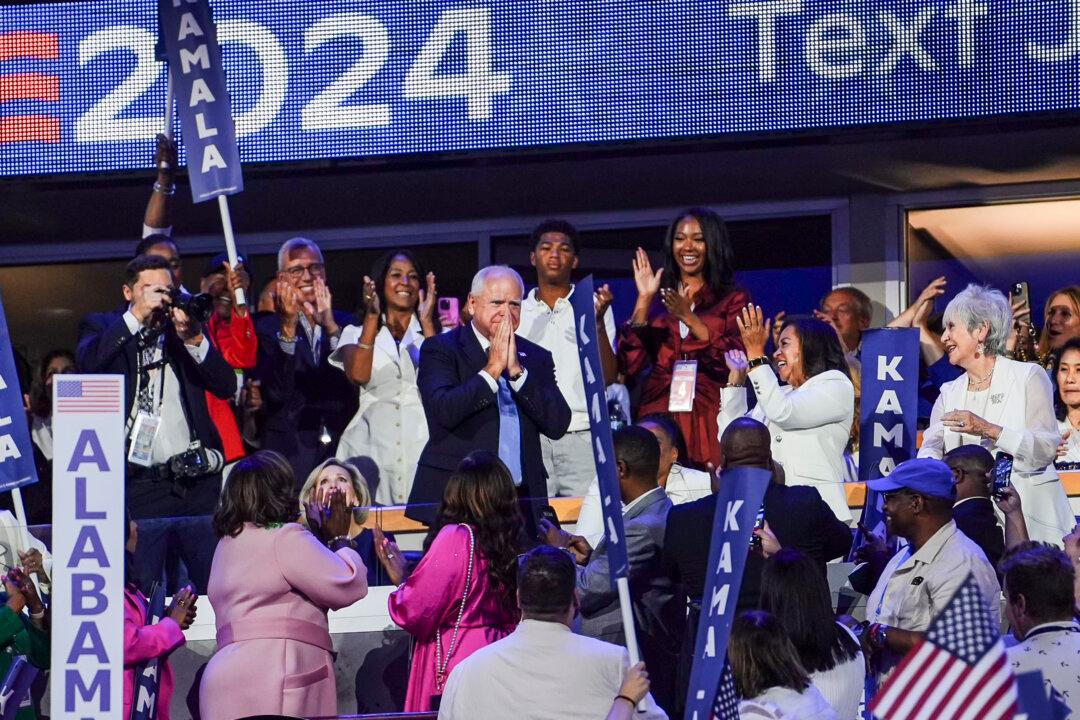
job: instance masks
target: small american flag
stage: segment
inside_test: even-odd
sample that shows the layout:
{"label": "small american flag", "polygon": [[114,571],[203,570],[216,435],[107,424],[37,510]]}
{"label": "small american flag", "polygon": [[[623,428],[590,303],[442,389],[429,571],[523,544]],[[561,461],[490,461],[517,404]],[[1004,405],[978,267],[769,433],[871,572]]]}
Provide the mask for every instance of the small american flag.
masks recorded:
{"label": "small american flag", "polygon": [[729,659],[725,661],[713,710],[713,719],[718,720],[739,720],[739,703]]}
{"label": "small american flag", "polygon": [[924,640],[912,649],[882,688],[869,707],[875,716],[885,720],[957,720],[961,719],[990,720],[1013,718],[1018,710],[1018,688],[996,626],[974,578],[971,574],[927,630]]}
{"label": "small american flag", "polygon": [[70,379],[54,378],[55,385],[56,410],[63,413],[82,414],[94,414],[122,412],[123,404],[122,378],[80,379]]}

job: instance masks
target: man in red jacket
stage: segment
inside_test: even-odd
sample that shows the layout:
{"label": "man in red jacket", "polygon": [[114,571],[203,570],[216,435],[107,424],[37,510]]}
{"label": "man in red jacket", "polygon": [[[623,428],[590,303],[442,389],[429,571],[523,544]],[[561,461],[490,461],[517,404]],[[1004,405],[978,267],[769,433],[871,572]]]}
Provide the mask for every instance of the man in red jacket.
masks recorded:
{"label": "man in red jacket", "polygon": [[[201,291],[215,297],[215,312],[206,325],[206,331],[211,341],[237,373],[237,388],[243,387],[243,371],[253,369],[256,363],[258,343],[248,305],[236,305],[235,291],[242,288],[246,299],[250,292],[250,276],[244,268],[244,259],[238,256],[236,268],[230,268],[226,253],[220,253],[208,263],[201,281]],[[233,462],[245,456],[245,449],[237,421],[236,398],[224,400],[207,393],[207,402],[211,417],[221,436],[226,463]]]}

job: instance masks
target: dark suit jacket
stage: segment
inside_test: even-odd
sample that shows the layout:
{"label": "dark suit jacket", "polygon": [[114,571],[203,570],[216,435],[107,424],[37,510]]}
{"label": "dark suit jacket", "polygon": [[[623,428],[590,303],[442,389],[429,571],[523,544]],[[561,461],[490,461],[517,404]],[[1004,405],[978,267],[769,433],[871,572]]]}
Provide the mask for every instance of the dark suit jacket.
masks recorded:
{"label": "dark suit jacket", "polygon": [[[427,339],[421,347],[417,383],[426,415],[429,439],[421,454],[406,513],[408,517],[427,522],[433,519],[449,476],[465,456],[478,449],[498,453],[499,414],[496,394],[479,374],[487,363],[487,356],[470,324]],[[539,438],[541,433],[555,440],[564,435],[569,425],[571,412],[556,384],[553,361],[550,352],[518,336],[516,340],[520,365],[529,373],[520,391],[512,391],[519,413],[523,485],[529,497],[545,498],[548,494]]]}
{"label": "dark suit jacket", "polygon": [[[183,405],[193,435],[206,447],[222,451],[221,439],[208,411],[205,393],[209,392],[224,399],[233,397],[236,387],[236,374],[212,343],[204,361],[200,363],[194,359],[174,332],[166,330],[164,352],[181,388]],[[77,352],[77,364],[81,372],[125,375],[125,406],[129,415],[135,399],[138,367],[138,344],[123,319],[123,311],[89,314],[80,322]],[[129,489],[128,502],[133,517],[206,514],[215,510],[220,482],[220,473],[200,480],[184,499],[172,497],[164,487],[143,492]]]}
{"label": "dark suit jacket", "polygon": [[[765,518],[782,547],[796,547],[817,563],[823,575],[828,561],[847,554],[852,544],[852,533],[846,524],[837,519],[815,488],[807,486],[789,486],[773,483],[767,488],[764,502]],[[690,599],[699,601],[703,594],[715,509],[715,494],[673,508],[669,515],[664,541],[664,562],[668,571]],[[761,572],[764,560],[759,553],[749,553],[737,606],[739,612],[758,607]]]}
{"label": "dark suit jacket", "polygon": [[[628,581],[637,637],[652,683],[652,695],[665,710],[669,710],[673,695],[675,675],[674,671],[680,645],[685,605],[676,594],[674,584],[664,570],[662,562],[662,548],[667,520],[673,505],[663,489],[659,489],[623,515],[628,563]],[[577,581],[582,622],[582,634],[616,644],[626,645],[617,590],[611,586],[606,537],[600,541],[586,566],[578,568]]]}
{"label": "dark suit jacket", "polygon": [[1004,530],[999,524],[990,498],[981,498],[977,497],[965,500],[954,506],[952,514],[959,530],[979,546],[995,569],[1005,551]]}
{"label": "dark suit jacket", "polygon": [[[294,354],[288,354],[281,349],[277,335],[280,329],[280,322],[276,315],[266,315],[255,321],[259,347],[256,374],[261,381],[264,406],[264,420],[261,430],[262,448],[282,453],[292,464],[298,485],[303,483],[313,467],[333,452],[342,433],[358,409],[358,392],[342,371],[328,363],[331,350],[329,338],[323,333],[318,361],[313,356],[311,346],[302,327],[298,324]],[[351,322],[347,314],[334,311],[335,321],[343,328]],[[323,446],[319,440],[324,424],[332,439],[328,446]]]}

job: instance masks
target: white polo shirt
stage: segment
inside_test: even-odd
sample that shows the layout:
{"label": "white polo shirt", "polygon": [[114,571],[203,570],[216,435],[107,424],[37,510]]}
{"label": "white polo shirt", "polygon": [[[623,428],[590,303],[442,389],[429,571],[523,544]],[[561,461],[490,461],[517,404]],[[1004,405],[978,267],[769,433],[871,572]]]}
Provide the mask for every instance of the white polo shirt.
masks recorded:
{"label": "white polo shirt", "polygon": [[[569,299],[575,290],[573,285],[569,295],[556,301],[554,309],[538,298],[537,289],[531,290],[522,301],[520,322],[517,333],[547,350],[552,354],[558,386],[572,413],[568,433],[589,430],[589,418],[579,357],[573,310]],[[610,306],[604,314],[604,323],[609,341],[614,349],[615,326]],[[603,371],[597,367],[598,373]]]}

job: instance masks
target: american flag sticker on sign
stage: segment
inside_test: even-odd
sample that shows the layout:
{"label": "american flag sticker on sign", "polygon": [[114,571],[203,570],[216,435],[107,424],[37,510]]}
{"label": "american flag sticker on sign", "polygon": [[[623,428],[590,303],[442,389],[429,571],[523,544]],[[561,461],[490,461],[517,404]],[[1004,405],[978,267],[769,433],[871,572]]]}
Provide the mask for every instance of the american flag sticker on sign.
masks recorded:
{"label": "american flag sticker on sign", "polygon": [[122,412],[123,392],[122,377],[103,377],[99,379],[65,379],[57,377],[53,379],[56,384],[55,392],[56,410],[65,413],[90,414]]}

